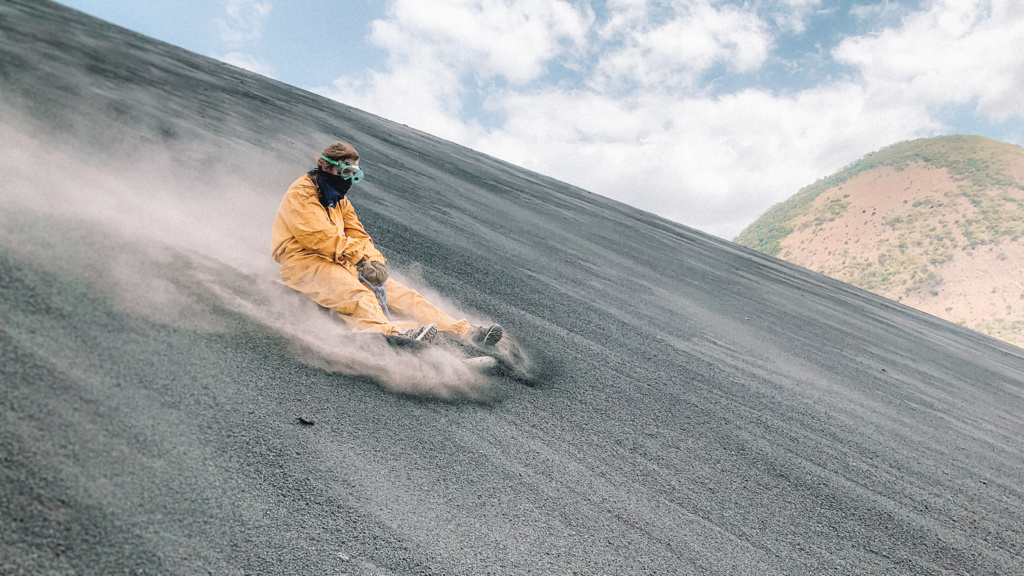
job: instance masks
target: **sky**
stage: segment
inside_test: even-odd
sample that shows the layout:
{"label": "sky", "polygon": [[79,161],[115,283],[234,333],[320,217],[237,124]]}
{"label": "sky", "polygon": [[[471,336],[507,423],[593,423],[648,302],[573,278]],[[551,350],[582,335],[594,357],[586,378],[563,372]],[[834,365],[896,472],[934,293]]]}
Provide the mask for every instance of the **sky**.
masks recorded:
{"label": "sky", "polygon": [[174,45],[239,66],[421,130],[729,240],[776,203],[871,152],[903,140],[947,134],[975,134],[1024,146],[1024,2],[1017,0],[324,0],[59,0],[63,4]]}

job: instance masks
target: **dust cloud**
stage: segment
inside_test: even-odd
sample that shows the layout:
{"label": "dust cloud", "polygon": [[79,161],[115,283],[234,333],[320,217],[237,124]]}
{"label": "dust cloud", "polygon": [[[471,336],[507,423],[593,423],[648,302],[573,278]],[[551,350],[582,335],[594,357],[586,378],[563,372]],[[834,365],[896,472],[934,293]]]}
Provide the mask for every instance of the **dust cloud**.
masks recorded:
{"label": "dust cloud", "polygon": [[[137,316],[191,330],[216,333],[227,329],[225,309],[260,323],[286,339],[291,354],[298,360],[327,371],[369,377],[393,392],[449,399],[472,399],[487,396],[489,380],[466,364],[457,352],[440,347],[414,353],[393,349],[377,337],[352,333],[346,324],[280,283],[277,264],[270,257],[270,230],[280,196],[291,180],[253,182],[253,174],[238,178],[238,161],[208,162],[223,169],[187,171],[163,149],[134,150],[132,162],[90,149],[77,153],[67,146],[53,146],[45,136],[26,134],[23,128],[0,121],[0,135],[7,151],[0,159],[0,249],[57,277],[87,282],[119,309]],[[218,152],[212,145],[209,150],[192,150],[192,154],[216,159]],[[449,301],[445,303],[449,312],[460,313]],[[299,167],[288,178],[295,178],[303,168]]]}

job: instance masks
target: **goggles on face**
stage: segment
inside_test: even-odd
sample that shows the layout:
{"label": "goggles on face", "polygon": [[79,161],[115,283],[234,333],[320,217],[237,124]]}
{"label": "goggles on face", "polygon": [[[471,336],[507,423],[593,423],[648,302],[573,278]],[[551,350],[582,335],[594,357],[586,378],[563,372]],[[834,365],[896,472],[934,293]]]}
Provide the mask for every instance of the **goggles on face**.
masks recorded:
{"label": "goggles on face", "polygon": [[321,154],[321,158],[337,168],[340,176],[345,179],[351,179],[353,183],[358,183],[364,178],[364,174],[358,165],[353,164],[347,160],[340,161],[331,159]]}

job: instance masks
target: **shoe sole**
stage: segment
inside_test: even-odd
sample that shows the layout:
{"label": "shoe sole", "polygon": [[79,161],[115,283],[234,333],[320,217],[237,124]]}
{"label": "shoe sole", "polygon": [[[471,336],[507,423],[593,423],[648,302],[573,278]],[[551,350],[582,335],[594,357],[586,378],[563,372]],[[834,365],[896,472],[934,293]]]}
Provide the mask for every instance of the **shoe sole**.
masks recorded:
{"label": "shoe sole", "polygon": [[438,330],[436,324],[429,324],[415,339],[415,341],[420,342],[427,343],[431,343],[436,336]]}
{"label": "shoe sole", "polygon": [[503,336],[503,329],[499,326],[494,326],[487,332],[482,340],[482,344],[488,346],[493,346],[499,342]]}

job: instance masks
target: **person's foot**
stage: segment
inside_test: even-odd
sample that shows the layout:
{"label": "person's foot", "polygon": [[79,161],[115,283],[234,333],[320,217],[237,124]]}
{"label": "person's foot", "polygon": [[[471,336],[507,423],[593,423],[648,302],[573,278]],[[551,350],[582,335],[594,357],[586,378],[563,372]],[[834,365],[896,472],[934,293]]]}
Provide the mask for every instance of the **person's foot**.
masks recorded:
{"label": "person's foot", "polygon": [[431,323],[418,328],[409,330],[403,335],[407,338],[415,342],[419,342],[427,344],[432,342],[437,333],[437,324]]}
{"label": "person's foot", "polygon": [[489,327],[476,326],[472,328],[467,336],[474,344],[482,346],[493,346],[499,342],[503,335],[503,329],[499,324],[494,324]]}

